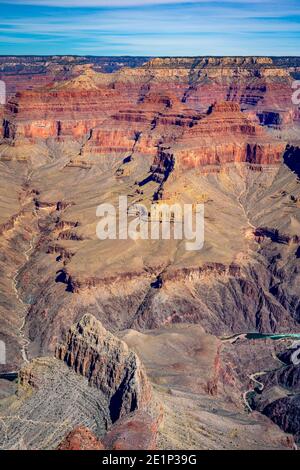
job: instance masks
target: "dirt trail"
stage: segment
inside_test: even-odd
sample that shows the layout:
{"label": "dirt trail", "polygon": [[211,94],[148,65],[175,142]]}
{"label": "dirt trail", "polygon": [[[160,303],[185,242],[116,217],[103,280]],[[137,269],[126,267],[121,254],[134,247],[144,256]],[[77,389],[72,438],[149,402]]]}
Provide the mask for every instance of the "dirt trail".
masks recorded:
{"label": "dirt trail", "polygon": [[[262,372],[257,372],[250,375],[249,377],[250,379],[260,391],[263,391],[264,387],[264,384],[255,378],[257,377],[261,377],[261,376],[266,374],[266,371],[260,371]],[[250,405],[247,397],[250,392],[251,394],[254,390],[255,389],[251,388],[250,389],[244,392],[243,395],[243,400],[247,409],[251,412],[253,411],[252,407]]]}
{"label": "dirt trail", "polygon": [[19,294],[17,284],[17,279],[21,271],[30,258],[30,254],[34,248],[35,236],[30,242],[30,246],[24,253],[25,258],[26,262],[18,268],[12,280],[12,284],[15,295],[18,301],[22,306],[24,314],[23,319],[22,317],[22,322],[19,328],[19,337],[20,335],[22,345],[21,350],[22,359],[27,363],[29,362],[27,352],[27,347],[29,343],[25,336],[24,328],[26,323],[26,318],[28,309],[28,305],[23,301]]}
{"label": "dirt trail", "polygon": [[255,231],[257,227],[254,226],[251,222],[249,218],[249,216],[246,210],[245,206],[242,201],[248,190],[248,179],[246,175],[244,177],[241,172],[240,175],[242,176],[240,177],[245,179],[244,189],[241,191],[237,198],[238,203],[246,220],[248,226],[254,231]]}
{"label": "dirt trail", "polygon": [[[21,320],[21,324],[18,330],[19,332],[19,336],[21,339],[21,352],[22,358],[25,363],[29,362],[27,351],[27,347],[30,342],[25,336],[25,331],[24,331],[28,309],[28,305],[24,302],[19,294],[18,289],[18,277],[20,273],[24,267],[30,259],[30,255],[34,249],[35,241],[36,237],[35,236],[30,240],[28,249],[24,253],[25,261],[16,271],[12,279],[12,284],[13,290],[18,301],[21,304],[24,314]],[[32,169],[28,174],[26,180],[26,184],[29,185],[33,173]],[[37,213],[34,207],[33,212],[34,217],[37,217]]]}

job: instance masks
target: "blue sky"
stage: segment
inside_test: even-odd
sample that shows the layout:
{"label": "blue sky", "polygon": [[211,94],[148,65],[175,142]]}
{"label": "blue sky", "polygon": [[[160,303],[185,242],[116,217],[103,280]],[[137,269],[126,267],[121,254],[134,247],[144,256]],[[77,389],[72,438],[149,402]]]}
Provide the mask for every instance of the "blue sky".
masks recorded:
{"label": "blue sky", "polygon": [[223,1],[187,0],[36,0],[0,0],[0,54],[47,54],[114,55],[176,56],[215,55],[300,55],[300,0],[254,0],[250,1],[240,0]]}

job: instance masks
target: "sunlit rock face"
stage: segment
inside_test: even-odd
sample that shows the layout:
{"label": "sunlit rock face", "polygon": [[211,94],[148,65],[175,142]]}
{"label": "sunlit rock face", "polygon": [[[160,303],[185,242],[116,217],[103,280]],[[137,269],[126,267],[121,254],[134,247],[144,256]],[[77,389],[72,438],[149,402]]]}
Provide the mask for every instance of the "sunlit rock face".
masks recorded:
{"label": "sunlit rock face", "polygon": [[[96,127],[106,116],[133,106],[139,114],[144,111],[159,111],[162,107],[179,113],[190,108],[196,111],[205,111],[215,102],[227,100],[239,103],[243,110],[250,110],[259,113],[262,122],[277,126],[281,123],[289,123],[298,118],[298,111],[293,107],[291,99],[293,76],[300,68],[299,62],[296,58],[293,65],[288,61],[267,58],[241,58],[169,59],[153,59],[138,67],[124,67],[111,74],[101,73],[95,63],[77,66],[75,60],[69,61],[67,69],[64,74],[60,74],[49,66],[41,64],[49,72],[48,83],[57,79],[61,81],[45,86],[31,86],[31,91],[24,91],[25,83],[16,98],[12,98],[8,106],[8,111],[11,116],[17,113],[19,121],[26,121],[19,125],[19,133],[28,137],[39,137],[71,135],[79,137],[85,135],[89,129]],[[2,64],[3,75],[5,79],[5,64]],[[77,120],[77,126],[71,125],[73,120]]]}
{"label": "sunlit rock face", "polygon": [[[232,341],[225,338],[250,332],[299,332],[300,187],[299,182],[299,107],[292,102],[293,83],[300,70],[299,58],[233,57],[131,59],[103,59],[65,57],[48,59],[0,58],[1,77],[7,77],[10,89],[6,105],[1,107],[0,178],[0,236],[1,338],[6,344],[7,364],[0,365],[2,373],[16,374],[21,371],[24,410],[38,419],[43,391],[50,391],[57,375],[62,384],[55,396],[64,396],[64,386],[78,403],[82,413],[69,412],[70,426],[61,430],[47,448],[88,445],[109,448],[259,448],[287,448],[293,445],[291,433],[298,439],[298,429],[283,426],[282,417],[289,400],[270,405],[268,413],[257,404],[257,412],[248,416],[253,374],[266,369],[279,377],[277,354],[288,348],[287,340],[258,342],[241,337]],[[151,223],[151,204],[175,204],[204,204],[204,244],[202,250],[188,251],[184,239],[98,239],[96,208],[106,202],[117,208],[120,195],[127,197],[128,207],[143,203]],[[25,443],[19,438],[24,429],[12,419],[10,443],[2,435],[1,447],[33,446],[37,435],[29,430]],[[49,394],[44,419],[57,412],[54,395]],[[0,384],[1,397],[15,390],[15,382]],[[27,402],[26,388],[35,390],[38,383],[42,391]],[[47,431],[42,431],[39,446],[47,446]],[[101,418],[94,420],[93,410],[101,407]],[[91,400],[91,407],[85,408],[84,401]],[[22,72],[27,62],[29,76]]]}
{"label": "sunlit rock face", "polygon": [[148,406],[151,401],[151,389],[144,371],[137,356],[129,350],[126,344],[105,330],[99,321],[90,315],[85,315],[77,325],[71,328],[65,343],[57,347],[56,356],[77,372],[88,378],[90,384],[96,386],[108,398],[112,422],[125,415]]}
{"label": "sunlit rock face", "polygon": [[104,450],[104,446],[94,435],[89,429],[82,426],[78,426],[65,437],[58,447],[58,450],[100,450]]}

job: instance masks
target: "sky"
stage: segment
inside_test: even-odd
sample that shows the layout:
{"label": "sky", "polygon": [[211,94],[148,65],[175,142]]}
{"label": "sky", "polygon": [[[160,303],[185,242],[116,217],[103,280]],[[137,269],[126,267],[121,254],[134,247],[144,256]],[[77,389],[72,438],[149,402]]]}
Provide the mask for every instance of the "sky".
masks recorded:
{"label": "sky", "polygon": [[300,55],[300,0],[254,0],[250,1],[240,0],[220,1],[214,0],[64,0],[0,0],[0,55],[53,55],[107,55],[170,56],[235,55]]}

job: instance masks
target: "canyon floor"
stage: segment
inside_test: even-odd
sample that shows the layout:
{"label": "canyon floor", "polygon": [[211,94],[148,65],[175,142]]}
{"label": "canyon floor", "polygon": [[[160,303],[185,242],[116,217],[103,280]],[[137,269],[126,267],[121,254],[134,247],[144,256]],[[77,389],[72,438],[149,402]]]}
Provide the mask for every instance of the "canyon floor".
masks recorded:
{"label": "canyon floor", "polygon": [[[0,78],[7,83],[8,100],[0,109],[2,124],[0,147],[0,316],[1,320],[0,339],[6,346],[6,363],[0,365],[0,445],[2,449],[283,449],[296,449],[300,442],[300,379],[296,340],[300,337],[300,106],[293,104],[293,83],[300,74],[300,58],[237,57],[209,58],[122,58],[32,58],[1,57]],[[143,203],[150,224],[152,204],[204,204],[204,247],[197,251],[186,250],[186,239],[97,239],[97,206],[106,203],[118,206],[119,196],[126,196],[131,209]]]}

